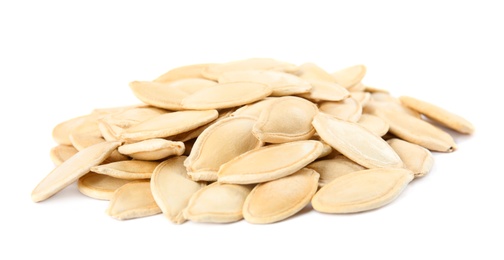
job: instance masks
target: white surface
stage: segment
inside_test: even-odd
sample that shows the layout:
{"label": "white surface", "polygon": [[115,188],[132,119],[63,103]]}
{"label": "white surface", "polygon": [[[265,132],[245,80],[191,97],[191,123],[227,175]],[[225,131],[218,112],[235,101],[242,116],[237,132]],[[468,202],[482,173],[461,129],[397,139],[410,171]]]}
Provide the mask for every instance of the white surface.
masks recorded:
{"label": "white surface", "polygon": [[[105,1],[86,1],[76,5],[73,1],[1,1],[0,6],[0,80],[3,92],[1,106],[2,166],[0,237],[2,241],[0,259],[20,259],[26,257],[46,259],[154,259],[187,257],[191,259],[259,259],[314,258],[329,259],[503,259],[502,239],[504,230],[502,152],[502,96],[495,91],[503,89],[502,7],[489,1],[420,1],[416,3],[373,1],[329,5],[320,1],[253,1],[246,3],[235,1],[168,1],[162,5],[144,1],[140,4]],[[126,84],[133,80],[150,80],[174,67],[193,63],[229,61],[251,57],[270,57],[295,63],[314,62],[329,71],[360,63],[367,65],[366,84],[390,90],[394,96],[410,95],[430,101],[467,118],[477,126],[474,136],[455,136],[460,148],[453,154],[436,154],[434,168],[429,175],[412,183],[397,201],[381,209],[361,214],[343,215],[327,215],[310,211],[273,225],[252,225],[244,221],[226,225],[193,224],[174,225],[160,215],[127,221],[117,221],[104,214],[107,202],[94,200],[81,195],[74,184],[43,203],[33,203],[30,198],[31,190],[53,167],[47,152],[55,144],[51,138],[52,127],[61,121],[90,112],[94,108],[134,104],[138,102]]]}

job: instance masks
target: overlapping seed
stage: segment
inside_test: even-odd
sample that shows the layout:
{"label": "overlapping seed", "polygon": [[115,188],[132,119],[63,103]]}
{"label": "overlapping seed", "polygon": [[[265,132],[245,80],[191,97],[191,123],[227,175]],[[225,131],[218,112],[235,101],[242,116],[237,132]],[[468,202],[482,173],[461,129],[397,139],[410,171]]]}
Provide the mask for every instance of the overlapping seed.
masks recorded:
{"label": "overlapping seed", "polygon": [[296,64],[265,58],[255,58],[224,63],[210,63],[181,66],[170,70],[153,81],[131,81],[130,89],[144,104],[120,107],[94,109],[89,114],[75,117],[54,126],[52,136],[57,145],[50,149],[50,158],[56,166],[33,190],[32,199],[36,202],[43,201],[77,180],[79,192],[92,198],[110,201],[106,213],[116,219],[132,219],[161,213],[174,223],[180,224],[188,220],[198,222],[227,223],[244,219],[251,223],[271,223],[281,221],[295,215],[310,203],[315,211],[334,214],[366,211],[382,207],[396,199],[414,178],[426,175],[433,168],[433,152],[451,152],[457,150],[456,138],[434,124],[439,124],[464,134],[472,134],[475,128],[469,121],[445,109],[422,100],[407,96],[395,98],[388,91],[362,83],[367,69],[364,65],[355,65],[331,73],[313,63]]}

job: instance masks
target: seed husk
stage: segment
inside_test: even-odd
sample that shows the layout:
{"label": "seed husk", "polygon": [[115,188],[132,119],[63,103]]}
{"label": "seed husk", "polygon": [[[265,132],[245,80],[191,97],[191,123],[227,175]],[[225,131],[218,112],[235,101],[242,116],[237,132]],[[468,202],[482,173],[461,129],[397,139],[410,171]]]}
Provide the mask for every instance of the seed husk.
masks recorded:
{"label": "seed husk", "polygon": [[302,94],[298,94],[298,96],[317,102],[324,101],[340,101],[350,96],[350,94],[347,89],[344,88],[333,82],[321,80],[310,79],[309,81],[312,87],[308,93]]}
{"label": "seed husk", "polygon": [[245,105],[235,110],[231,115],[232,116],[251,116],[257,119],[258,119],[261,114],[269,105],[272,102],[279,98],[273,97],[268,97],[266,98],[261,100],[247,105]]}
{"label": "seed husk", "polygon": [[90,168],[103,162],[121,143],[119,142],[103,142],[89,147],[80,151],[70,158],[58,166],[53,170],[36,186],[31,195],[33,201],[38,202],[42,201],[52,196],[64,188],[77,180],[85,174],[89,172]]}
{"label": "seed husk", "polygon": [[161,138],[175,135],[195,129],[211,121],[215,120],[218,116],[218,112],[215,110],[203,110],[199,111],[181,111],[163,114],[142,122],[127,129],[120,135],[123,139],[131,141],[140,141],[155,138]]}
{"label": "seed husk", "polygon": [[217,173],[221,165],[240,155],[263,145],[263,143],[252,134],[252,129],[257,120],[253,117],[241,116],[237,116],[224,119],[205,129],[197,139],[191,153],[184,164],[187,168],[188,174],[194,180],[216,181],[218,177]]}
{"label": "seed husk", "polygon": [[399,157],[395,152],[383,139],[366,129],[355,123],[344,121],[323,113],[318,113],[313,120],[313,125],[322,139],[327,143],[347,157],[361,165],[367,168],[386,167],[402,167],[402,162]]}
{"label": "seed husk", "polygon": [[202,71],[207,67],[213,64],[191,64],[193,65],[188,65],[175,68],[165,73],[154,80],[152,81],[159,83],[165,83],[182,79],[189,78],[204,78],[202,74]]}
{"label": "seed husk", "polygon": [[152,195],[149,180],[138,180],[140,181],[135,181],[125,184],[116,190],[110,200],[108,208],[105,212],[110,216],[119,220],[124,220],[149,216],[161,213],[161,210],[156,203]]}
{"label": "seed husk", "polygon": [[393,138],[386,141],[396,152],[400,157],[404,164],[404,167],[410,170],[414,173],[415,178],[424,176],[430,171],[434,163],[434,159],[432,153],[428,150],[423,147],[397,138]]}
{"label": "seed husk", "polygon": [[159,138],[155,138],[129,144],[125,144],[119,147],[118,150],[120,153],[128,156],[134,159],[141,160],[158,160],[166,158],[173,155],[181,155],[184,153],[185,147],[183,142],[173,141],[168,140]]}
{"label": "seed husk", "polygon": [[50,149],[50,157],[53,163],[57,166],[59,165],[70,158],[78,152],[79,151],[72,146],[70,145],[58,145]]}
{"label": "seed husk", "polygon": [[226,63],[218,64],[212,64],[208,66],[202,70],[202,74],[205,78],[213,80],[217,80],[223,74],[227,72],[233,71],[252,70],[269,70],[287,72],[294,72],[298,70],[298,67],[292,64],[287,63],[268,58],[253,58],[250,59],[234,61]]}
{"label": "seed husk", "polygon": [[174,223],[180,224],[186,221],[183,215],[183,211],[187,206],[192,195],[207,184],[197,182],[190,179],[183,164],[187,157],[183,156],[179,156],[177,157],[171,158],[159,164],[154,171],[151,178],[151,188],[152,194],[157,204],[161,209],[165,217]]}
{"label": "seed husk", "polygon": [[264,224],[276,222],[283,220],[297,213],[307,205],[317,190],[319,175],[315,170],[304,168],[295,173],[278,179],[263,183],[257,184],[247,197],[243,206],[243,215],[246,221],[257,224]]}
{"label": "seed husk", "polygon": [[375,134],[379,136],[384,136],[389,130],[389,125],[386,121],[379,117],[369,114],[362,114],[357,123]]}
{"label": "seed husk", "polygon": [[378,168],[352,172],[335,179],[320,189],[313,197],[311,201],[313,208],[319,212],[328,213],[352,213],[366,211],[378,208],[390,203],[398,197],[413,178],[413,174],[410,170],[399,168]]}
{"label": "seed husk", "polygon": [[329,82],[335,82],[335,80],[333,76],[323,69],[317,65],[313,63],[308,62],[301,65],[296,73],[300,78],[307,80],[313,80],[317,81],[317,80]]}
{"label": "seed husk", "polygon": [[90,171],[97,173],[106,175],[117,178],[124,179],[134,180],[141,179],[149,179],[155,169],[159,163],[154,161],[132,160],[126,161],[121,161],[104,164],[91,167]]}
{"label": "seed husk", "polygon": [[357,122],[360,118],[362,114],[362,108],[361,104],[351,97],[350,97],[338,102],[326,101],[328,102],[322,102],[319,106],[320,111],[342,120],[352,122]]}
{"label": "seed husk", "polygon": [[170,110],[184,110],[180,102],[189,94],[176,88],[171,87],[169,83],[164,83],[145,81],[132,81],[129,85],[133,93],[138,99],[147,104],[151,105],[155,107],[162,108]]}
{"label": "seed husk", "polygon": [[261,83],[247,82],[234,82],[230,83],[218,84],[214,86],[200,90],[184,98],[181,103],[184,109],[221,109],[239,106],[251,103],[263,99],[272,93],[272,89],[267,85]]}
{"label": "seed husk", "polygon": [[299,170],[319,157],[323,150],[323,146],[321,142],[309,140],[297,141],[287,143],[270,145],[259,148],[245,153],[222,165],[218,172],[218,181],[224,183],[247,184],[264,182],[280,178],[291,174]]}
{"label": "seed husk", "polygon": [[407,96],[402,96],[398,98],[403,104],[412,109],[420,113],[442,125],[464,134],[470,134],[474,132],[474,126],[469,121],[465,119],[460,116],[446,110],[440,107],[425,101],[411,97]]}
{"label": "seed husk", "polygon": [[315,132],[315,130],[311,124],[314,116],[318,111],[316,105],[304,99],[296,97],[281,97],[269,103],[269,105],[262,112],[253,128],[252,132],[260,141],[271,143],[281,143],[309,139]]}
{"label": "seed husk", "polygon": [[363,78],[365,75],[367,70],[365,66],[363,65],[355,65],[340,70],[333,73],[332,75],[334,79],[334,81],[338,83],[340,85],[346,88],[350,88],[355,85],[359,83]]}
{"label": "seed husk", "polygon": [[195,192],[190,199],[189,203],[183,214],[185,218],[195,222],[224,223],[234,222],[242,219],[243,215],[242,211],[244,202],[252,187],[241,185],[215,182]]}
{"label": "seed husk", "polygon": [[365,170],[366,168],[358,164],[353,161],[342,155],[338,155],[331,159],[318,160],[306,166],[306,167],[314,170],[320,174],[320,177],[318,183],[319,187],[324,186],[333,180],[339,177],[355,171]]}
{"label": "seed husk", "polygon": [[129,180],[116,178],[106,175],[90,172],[79,178],[78,183],[78,190],[83,194],[87,196],[95,199],[104,200],[110,200],[115,191],[122,186],[127,183],[131,182],[133,180]]}

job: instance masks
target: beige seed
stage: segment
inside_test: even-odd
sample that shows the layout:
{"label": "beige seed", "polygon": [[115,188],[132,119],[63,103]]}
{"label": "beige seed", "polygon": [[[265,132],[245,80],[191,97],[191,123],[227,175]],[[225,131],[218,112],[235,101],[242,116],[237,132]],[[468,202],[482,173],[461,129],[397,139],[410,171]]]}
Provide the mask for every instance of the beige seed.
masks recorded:
{"label": "beige seed", "polygon": [[339,177],[347,174],[353,172],[362,170],[366,169],[364,167],[358,164],[353,161],[342,155],[338,155],[331,159],[321,160],[316,161],[306,166],[306,167],[314,170],[320,174],[319,182],[318,183],[319,187],[324,186],[333,180]]}
{"label": "beige seed", "polygon": [[357,84],[362,80],[366,73],[366,67],[363,65],[356,65],[354,66],[348,67],[335,72],[332,75],[335,81],[342,86],[346,88],[349,88]]}
{"label": "beige seed", "polygon": [[304,168],[295,173],[278,179],[256,185],[247,197],[243,206],[243,215],[246,221],[257,224],[263,224],[277,222],[285,219],[295,214],[304,208],[310,201],[317,190],[319,175],[315,170]]}
{"label": "beige seed", "polygon": [[272,88],[271,96],[285,96],[299,94],[309,92],[312,87],[310,83],[294,75],[277,71],[255,70],[245,70],[243,71],[232,71],[222,74],[219,78],[218,82],[221,83],[244,82],[255,82],[265,84]]}
{"label": "beige seed", "polygon": [[183,215],[183,211],[187,206],[192,195],[201,188],[205,186],[205,184],[196,182],[190,179],[183,164],[186,159],[185,155],[177,157],[171,158],[159,164],[154,171],[151,178],[151,188],[152,194],[157,204],[161,209],[164,215],[171,221],[177,224],[180,224],[186,221]]}
{"label": "beige seed", "polygon": [[227,72],[233,71],[252,70],[269,70],[287,72],[294,72],[298,70],[298,67],[292,64],[271,59],[267,58],[253,58],[250,59],[234,61],[226,63],[218,64],[213,64],[208,66],[202,70],[202,75],[206,78],[213,80],[217,80],[223,74]]}
{"label": "beige seed", "polygon": [[305,63],[300,66],[299,65],[299,70],[296,74],[301,78],[307,80],[334,82],[335,82],[334,77],[323,69],[317,65],[313,63]]}
{"label": "beige seed", "polygon": [[402,139],[422,146],[430,150],[442,152],[451,152],[457,149],[456,143],[450,135],[442,130],[423,120],[412,116],[409,116],[396,110],[381,108],[383,109],[376,110],[374,114],[382,118],[389,124],[391,133]]}
{"label": "beige seed", "polygon": [[124,220],[149,216],[161,213],[161,210],[156,203],[152,195],[149,180],[141,180],[139,181],[133,181],[122,186],[116,190],[110,200],[108,208],[105,212],[110,216],[119,220]]}
{"label": "beige seed", "polygon": [[388,139],[387,141],[389,144],[396,152],[404,163],[404,167],[410,170],[414,173],[415,177],[421,177],[427,174],[431,169],[434,163],[434,158],[430,151],[418,145],[396,138]]}
{"label": "beige seed", "polygon": [[214,124],[226,118],[231,116],[231,115],[234,111],[234,109],[222,109],[224,110],[220,110],[217,119],[195,129],[179,134],[172,136],[166,138],[170,140],[185,142],[196,138],[205,130],[205,129]]}
{"label": "beige seed", "polygon": [[360,118],[362,114],[362,107],[359,102],[358,102],[353,98],[350,97],[338,102],[326,101],[328,102],[322,102],[319,106],[320,111],[342,120],[352,122],[357,122]]}
{"label": "beige seed", "polygon": [[269,97],[262,100],[246,105],[243,106],[237,109],[230,115],[233,116],[251,116],[257,119],[258,119],[264,109],[265,110],[269,105],[269,104],[279,98],[273,97]]}
{"label": "beige seed", "polygon": [[74,129],[78,127],[86,121],[86,118],[90,115],[85,115],[87,116],[82,116],[70,119],[65,121],[58,124],[53,128],[52,135],[54,141],[59,144],[64,145],[72,145],[70,138],[70,134]]}
{"label": "beige seed", "polygon": [[184,109],[221,109],[239,106],[251,103],[262,99],[268,96],[272,93],[272,89],[267,85],[261,83],[245,82],[235,82],[231,83],[218,84],[212,87],[206,88],[196,92],[184,98],[181,103]]}
{"label": "beige seed", "polygon": [[348,91],[353,92],[360,92],[365,91],[366,87],[362,82],[360,82],[348,88]]}
{"label": "beige seed", "polygon": [[378,136],[384,136],[389,130],[389,125],[386,121],[379,117],[369,114],[362,114],[358,121],[357,122],[358,124],[372,132]]}
{"label": "beige seed", "polygon": [[169,83],[169,86],[177,89],[182,91],[189,95],[206,88],[211,87],[217,85],[217,82],[211,80],[196,78],[188,78],[184,79],[173,81]]}
{"label": "beige seed", "polygon": [[281,97],[269,103],[269,105],[262,111],[260,116],[253,128],[252,132],[258,139],[264,142],[275,143],[281,143],[293,141],[309,139],[315,132],[315,130],[311,124],[313,118],[318,111],[316,105],[304,99],[296,97]]}
{"label": "beige seed", "polygon": [[322,101],[339,101],[344,99],[350,96],[348,90],[333,82],[326,81],[320,80],[315,80],[311,79],[309,81],[312,87],[308,93],[304,94],[299,94],[298,96],[317,102]]}
{"label": "beige seed", "polygon": [[89,172],[90,168],[103,162],[121,143],[119,142],[103,142],[89,147],[79,152],[58,166],[47,175],[36,187],[32,192],[31,197],[34,202],[40,202],[50,197],[72,183],[85,174]]}
{"label": "beige seed", "polygon": [[158,138],[154,138],[134,143],[122,145],[117,150],[122,154],[129,156],[134,159],[141,160],[158,160],[166,158],[173,155],[181,155],[184,153],[185,147],[183,142],[171,141],[163,139]]}
{"label": "beige seed", "polygon": [[395,152],[383,139],[366,129],[355,123],[343,121],[323,113],[318,113],[313,120],[313,125],[322,139],[334,148],[350,159],[367,168],[386,167],[402,167],[402,162],[399,157]]}
{"label": "beige seed", "polygon": [[370,210],[378,208],[390,203],[398,197],[413,178],[413,173],[407,169],[395,168],[378,168],[353,172],[337,178],[320,189],[313,197],[311,202],[314,209],[320,212],[329,213],[352,213]]}
{"label": "beige seed", "polygon": [[78,190],[83,194],[87,196],[95,199],[104,200],[110,200],[116,190],[125,184],[131,182],[132,180],[121,179],[101,174],[94,173],[90,172],[79,178],[78,183]]}
{"label": "beige seed", "polygon": [[319,157],[323,150],[323,146],[321,142],[310,140],[306,140],[266,146],[250,151],[241,155],[222,165],[218,172],[218,181],[226,183],[247,184],[264,182],[280,178],[291,174],[299,170]]}
{"label": "beige seed", "polygon": [[213,64],[192,64],[194,65],[190,65],[178,67],[171,70],[158,77],[158,78],[154,80],[154,82],[161,83],[165,83],[182,79],[189,78],[204,78],[202,75],[202,70],[203,70],[207,67]]}
{"label": "beige seed", "polygon": [[134,180],[141,179],[149,179],[157,166],[159,162],[146,161],[138,160],[130,160],[128,161],[121,161],[104,164],[91,167],[90,170],[93,172],[106,175],[117,178]]}
{"label": "beige seed", "polygon": [[187,207],[183,213],[185,218],[195,222],[224,223],[234,222],[242,219],[243,217],[242,211],[244,202],[250,192],[251,188],[247,186],[215,182],[197,191],[191,198]]}
{"label": "beige seed", "polygon": [[127,128],[144,121],[157,116],[167,113],[166,110],[153,107],[135,107],[118,113],[114,113],[103,117],[99,121],[104,123],[108,125],[112,125],[121,128]]}
{"label": "beige seed", "polygon": [[353,91],[355,92],[350,92],[350,96],[354,99],[363,107],[371,100],[371,94],[368,92],[363,92],[359,91],[357,92]]}
{"label": "beige seed", "polygon": [[132,81],[129,85],[134,95],[140,100],[145,103],[153,106],[170,110],[183,110],[181,102],[188,94],[185,92],[175,88],[171,87],[169,83],[163,83],[144,81]]}
{"label": "beige seed", "polygon": [[470,134],[474,132],[474,126],[468,121],[460,116],[446,110],[440,107],[427,102],[411,97],[407,96],[403,96],[399,98],[403,104],[437,122],[447,127],[464,134]]}
{"label": "beige seed", "polygon": [[217,173],[221,165],[246,152],[262,146],[263,142],[259,141],[252,133],[252,129],[256,121],[253,117],[238,116],[224,119],[214,124],[203,131],[201,135],[197,138],[191,153],[184,164],[187,168],[188,173],[193,180],[216,181],[218,177]]}
{"label": "beige seed", "polygon": [[79,151],[72,146],[70,145],[58,145],[50,149],[50,157],[52,161],[56,166],[59,165],[70,158],[78,152]]}
{"label": "beige seed", "polygon": [[219,113],[215,110],[204,110],[200,111],[181,111],[163,114],[147,120],[131,127],[125,130],[120,136],[126,140],[139,141],[155,138],[166,137],[186,132],[199,127],[217,118]]}

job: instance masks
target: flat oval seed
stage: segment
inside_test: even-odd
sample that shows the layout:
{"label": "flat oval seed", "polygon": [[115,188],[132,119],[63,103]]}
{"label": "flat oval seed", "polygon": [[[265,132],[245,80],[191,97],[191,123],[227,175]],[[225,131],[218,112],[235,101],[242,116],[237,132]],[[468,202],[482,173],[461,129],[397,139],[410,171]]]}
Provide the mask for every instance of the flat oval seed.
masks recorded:
{"label": "flat oval seed", "polygon": [[169,83],[163,83],[144,81],[132,81],[129,85],[135,96],[139,99],[147,104],[157,107],[172,110],[183,110],[181,102],[188,94],[178,89],[171,87]]}
{"label": "flat oval seed", "polygon": [[214,124],[203,131],[201,135],[197,138],[191,153],[184,164],[187,168],[188,173],[193,180],[197,180],[216,181],[218,177],[217,173],[221,165],[246,152],[262,146],[264,144],[252,134],[252,129],[257,120],[251,117],[238,116],[224,119]]}
{"label": "flat oval seed", "polygon": [[329,213],[352,213],[365,211],[375,209],[383,206],[391,202],[398,197],[413,178],[413,174],[410,170],[398,168],[381,168],[377,169],[370,169],[350,173],[335,179],[320,189],[313,197],[311,202],[314,209],[320,212]]}
{"label": "flat oval seed", "polygon": [[85,115],[87,116],[82,116],[70,119],[60,123],[55,126],[52,131],[52,136],[54,141],[59,144],[64,145],[72,145],[70,138],[70,135],[73,130],[81,125],[86,121],[88,116],[90,115]]}
{"label": "flat oval seed", "polygon": [[297,213],[307,205],[317,190],[319,175],[315,170],[304,168],[295,173],[281,178],[264,183],[259,184],[250,192],[245,201],[243,208],[243,215],[246,221],[257,224],[263,224],[277,222],[285,219]]}
{"label": "flat oval seed", "polygon": [[145,180],[143,181],[135,181],[128,183],[117,189],[111,198],[106,213],[112,217],[119,220],[123,220],[149,216],[161,213],[161,210],[156,203],[152,195],[149,180]]}
{"label": "flat oval seed", "polygon": [[234,61],[220,64],[214,64],[210,65],[203,69],[202,73],[204,77],[209,79],[216,80],[224,73],[231,71],[254,70],[270,70],[288,72],[293,72],[298,70],[298,67],[292,64],[287,63],[268,58],[254,58],[250,59]]}
{"label": "flat oval seed", "polygon": [[311,124],[313,118],[318,111],[316,105],[304,99],[296,97],[282,97],[273,101],[263,110],[252,131],[255,136],[260,140],[264,142],[275,143],[281,143],[293,141],[309,139],[315,132],[315,130]]}
{"label": "flat oval seed", "polygon": [[276,97],[268,97],[264,99],[251,104],[245,105],[237,109],[230,115],[233,116],[250,116],[255,118],[258,119],[262,112],[264,110],[268,107],[270,103],[277,99]]}
{"label": "flat oval seed", "polygon": [[194,78],[186,78],[188,79],[183,79],[175,81],[169,83],[169,86],[175,88],[184,92],[188,94],[192,94],[202,89],[217,85],[217,82],[211,80]]}
{"label": "flat oval seed", "polygon": [[207,67],[213,64],[193,64],[191,65],[183,66],[175,68],[158,77],[158,78],[154,80],[154,82],[163,83],[169,82],[182,79],[189,78],[204,78],[201,72]]}
{"label": "flat oval seed", "polygon": [[250,192],[251,188],[246,186],[215,182],[197,191],[191,198],[188,205],[183,214],[186,219],[197,222],[224,223],[234,222],[243,218],[242,212],[244,201]]}
{"label": "flat oval seed", "polygon": [[389,130],[389,125],[386,121],[379,117],[369,114],[362,114],[358,121],[357,122],[358,124],[372,132],[378,136],[384,136]]}
{"label": "flat oval seed", "polygon": [[359,91],[357,92],[353,91],[355,92],[350,92],[350,96],[354,99],[363,107],[371,100],[371,94],[368,92],[363,92]]}
{"label": "flat oval seed", "polygon": [[386,167],[402,167],[402,162],[399,157],[395,152],[383,139],[357,124],[340,120],[324,113],[318,113],[313,120],[313,125],[322,139],[334,148],[350,159],[367,168]]}
{"label": "flat oval seed", "polygon": [[152,194],[157,204],[161,209],[163,213],[168,219],[177,224],[181,224],[187,220],[183,216],[183,211],[187,206],[192,195],[201,188],[205,186],[205,184],[196,182],[190,179],[183,164],[186,159],[185,155],[169,159],[159,164],[154,171],[151,178],[151,188]]}
{"label": "flat oval seed", "polygon": [[427,102],[411,97],[407,96],[403,96],[398,99],[403,103],[403,104],[433,120],[447,127],[464,134],[470,134],[474,132],[474,126],[468,121],[460,116],[446,110],[440,107]]}
{"label": "flat oval seed", "polygon": [[184,153],[185,147],[183,142],[171,141],[163,139],[157,138],[142,141],[135,143],[122,145],[117,150],[122,154],[127,155],[134,159],[141,160],[158,160],[166,158],[173,155],[181,155]]}
{"label": "flat oval seed", "polygon": [[186,132],[190,130],[195,129],[217,118],[219,113],[215,110],[205,110],[201,111],[181,111],[160,115],[126,129],[120,136],[126,140],[138,141],[155,138],[172,136],[178,134]]}
{"label": "flat oval seed", "polygon": [[50,157],[52,161],[56,166],[59,165],[70,158],[78,152],[79,151],[72,146],[68,145],[59,145],[54,147],[50,150]]}
{"label": "flat oval seed", "polygon": [[363,65],[357,65],[349,67],[348,67],[338,71],[334,72],[332,75],[335,81],[342,86],[346,88],[349,88],[357,84],[362,80],[366,73],[366,67]]}
{"label": "flat oval seed", "polygon": [[319,80],[323,81],[334,82],[335,81],[332,75],[330,74],[320,67],[313,63],[305,63],[300,66],[299,65],[299,69],[296,74],[301,78],[307,80]]}
{"label": "flat oval seed", "polygon": [[109,176],[90,172],[79,178],[78,183],[78,190],[83,194],[87,196],[95,199],[104,200],[110,200],[115,191],[122,186],[127,183],[131,182],[133,180],[128,180],[116,178]]}
{"label": "flat oval seed", "polygon": [[255,82],[265,84],[272,88],[271,96],[285,96],[299,94],[309,92],[312,87],[310,83],[294,75],[278,71],[256,70],[246,70],[242,71],[232,71],[222,74],[219,78],[218,83],[245,82]]}
{"label": "flat oval seed", "polygon": [[103,122],[109,125],[113,125],[122,128],[127,128],[144,121],[157,116],[167,113],[166,110],[153,107],[140,107],[138,108],[134,108],[123,111],[117,113],[111,114],[100,119],[99,121]]}
{"label": "flat oval seed", "polygon": [[221,109],[239,106],[251,103],[262,99],[268,96],[272,93],[272,88],[262,83],[244,82],[234,82],[232,83],[218,84],[212,87],[206,88],[196,92],[188,96],[182,100],[182,106],[186,109]]}
{"label": "flat oval seed", "polygon": [[323,150],[323,146],[321,142],[310,140],[304,141],[296,141],[287,143],[271,145],[259,148],[245,153],[222,165],[219,170],[218,175],[218,181],[226,183],[247,184],[264,182],[280,178],[291,174],[299,170],[319,157]]}
{"label": "flat oval seed", "polygon": [[319,182],[318,183],[319,187],[324,186],[333,180],[341,176],[345,175],[349,173],[367,169],[342,155],[338,155],[331,159],[321,160],[316,161],[306,166],[306,167],[314,170],[320,174]]}
{"label": "flat oval seed", "polygon": [[85,174],[89,172],[90,168],[103,162],[121,143],[119,142],[104,142],[89,147],[79,152],[58,166],[47,175],[36,187],[32,192],[31,197],[34,202],[40,202],[50,197],[78,179]]}
{"label": "flat oval seed", "polygon": [[310,100],[317,101],[339,101],[344,99],[350,96],[350,94],[347,89],[344,88],[333,82],[318,80],[313,80],[309,80],[312,87],[308,93],[302,94],[297,95]]}
{"label": "flat oval seed", "polygon": [[338,102],[327,101],[329,102],[322,102],[319,106],[320,111],[335,117],[339,119],[351,122],[357,122],[362,114],[362,107],[359,102],[358,102],[353,98],[350,97]]}
{"label": "flat oval seed", "polygon": [[428,150],[418,145],[397,138],[394,138],[387,140],[389,144],[396,152],[404,163],[404,167],[410,170],[414,173],[415,177],[421,177],[427,174],[431,169],[434,163],[434,159],[432,153]]}
{"label": "flat oval seed", "polygon": [[128,179],[132,180],[141,179],[149,179],[157,166],[159,162],[146,161],[136,160],[130,160],[128,161],[122,161],[114,162],[106,164],[94,166],[89,169],[93,172],[110,176],[123,179]]}
{"label": "flat oval seed", "polygon": [[410,116],[392,109],[383,109],[376,110],[374,114],[382,118],[389,124],[391,133],[400,138],[409,142],[420,145],[430,150],[442,152],[454,152],[457,148],[456,144],[451,135],[423,120],[416,117]]}

